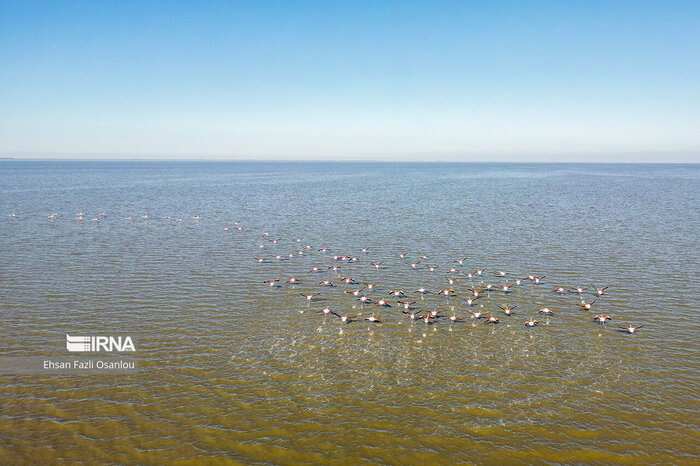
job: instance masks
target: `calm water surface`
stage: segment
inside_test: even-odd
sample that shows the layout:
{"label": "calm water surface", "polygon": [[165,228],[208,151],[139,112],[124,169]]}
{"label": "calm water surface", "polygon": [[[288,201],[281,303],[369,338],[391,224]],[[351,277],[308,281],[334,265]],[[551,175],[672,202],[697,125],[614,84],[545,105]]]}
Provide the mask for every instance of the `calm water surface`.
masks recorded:
{"label": "calm water surface", "polygon": [[[244,463],[362,462],[407,463],[528,463],[535,462],[694,463],[700,453],[698,312],[700,169],[697,165],[618,165],[29,162],[0,162],[0,311],[2,334],[0,357],[66,356],[65,335],[131,335],[137,343],[140,371],[125,375],[0,375],[0,462],[47,463],[86,461],[142,463],[223,459]],[[361,287],[342,284],[330,266],[333,254],[360,256],[359,263],[342,263],[338,274],[378,285],[369,297],[387,296],[389,289],[402,288],[420,310],[437,309],[466,318],[464,323],[413,323],[397,309],[363,305],[345,291]],[[469,317],[468,288],[503,283],[496,270],[507,270],[510,281],[532,274],[546,277],[539,287],[526,280],[511,293],[490,292],[470,309],[500,316],[501,324],[489,325]],[[487,270],[472,283],[465,277],[453,285],[457,296],[417,295],[416,288],[446,289],[449,268]],[[557,287],[587,286],[583,298],[593,302],[592,287],[610,286],[590,311],[581,310],[578,295],[553,293]],[[307,255],[259,264],[252,258],[292,253],[305,245],[313,246]],[[328,307],[361,317],[350,324],[312,312]],[[626,323],[645,326],[632,336],[614,330]],[[606,327],[591,322],[595,313],[614,317]],[[516,305],[517,315],[508,318],[497,306]],[[321,292],[310,307],[299,293]],[[522,325],[531,316],[542,324],[531,330]],[[549,319],[536,313],[543,306],[555,310]],[[317,286],[321,278],[336,282],[334,289]],[[283,285],[271,289],[264,280],[281,278]],[[281,240],[276,245],[261,238],[264,231]],[[303,281],[293,287],[283,283],[293,275]],[[382,324],[361,320],[375,312]],[[418,271],[409,267],[423,254]],[[432,274],[424,265],[439,265]]]}

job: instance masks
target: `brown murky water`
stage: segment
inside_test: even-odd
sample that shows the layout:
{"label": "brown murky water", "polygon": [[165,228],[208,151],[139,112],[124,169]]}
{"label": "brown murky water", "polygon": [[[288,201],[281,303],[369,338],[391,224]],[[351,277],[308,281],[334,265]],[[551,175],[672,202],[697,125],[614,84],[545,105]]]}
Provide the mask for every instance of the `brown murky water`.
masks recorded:
{"label": "brown murky water", "polygon": [[[221,459],[244,463],[364,462],[405,463],[526,463],[537,462],[690,463],[698,461],[699,329],[697,321],[700,169],[695,165],[579,165],[2,162],[0,166],[0,245],[1,358],[66,357],[65,335],[131,335],[137,345],[138,371],[124,374],[0,374],[0,462],[49,463],[84,461],[144,463]],[[402,314],[390,289],[402,288],[421,313],[440,309],[445,316],[428,325]],[[526,279],[509,293],[491,291],[467,307],[468,289],[503,284],[529,275],[546,276],[538,286]],[[366,296],[387,299],[393,307],[362,304],[348,291],[363,286],[340,283],[343,276],[378,285]],[[589,311],[582,310],[578,293],[555,294],[557,287],[587,286],[582,298],[593,301],[592,287],[610,286]],[[349,323],[314,312],[326,307],[360,317]],[[469,316],[472,310],[500,317],[495,326]],[[631,336],[615,330],[627,323],[644,326]],[[614,318],[604,326],[591,321],[596,313]],[[332,261],[334,255],[358,256],[359,262]],[[462,272],[479,268],[486,271],[470,281]],[[437,296],[435,290],[453,287],[456,296]],[[517,306],[515,316],[505,316],[500,305]],[[320,293],[309,306],[300,293]],[[535,317],[540,326],[526,329],[523,321]],[[536,313],[545,306],[555,311],[550,318]],[[363,319],[372,313],[383,321],[375,325]],[[293,275],[302,281],[294,286],[284,283]],[[334,288],[318,286],[324,278],[333,281]],[[278,262],[273,256],[291,253],[295,256]],[[263,281],[276,278],[282,283],[272,288]],[[294,252],[306,245],[312,246],[304,256]],[[461,276],[451,287],[445,277]],[[451,314],[465,319],[450,324]]]}

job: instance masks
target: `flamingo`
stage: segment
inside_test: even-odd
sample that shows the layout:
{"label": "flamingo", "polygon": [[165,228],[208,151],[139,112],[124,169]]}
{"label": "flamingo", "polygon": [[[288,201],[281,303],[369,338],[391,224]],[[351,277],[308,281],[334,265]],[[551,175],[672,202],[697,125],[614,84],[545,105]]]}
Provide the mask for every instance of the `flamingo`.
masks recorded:
{"label": "flamingo", "polygon": [[627,327],[621,327],[617,330],[619,331],[631,334],[634,333],[635,333],[636,330],[643,327],[643,325],[638,326],[634,326],[630,324],[629,323]]}
{"label": "flamingo", "polygon": [[312,299],[318,296],[318,294],[299,294],[307,299],[307,303],[309,303],[313,300]]}
{"label": "flamingo", "polygon": [[532,327],[538,326],[538,321],[534,319],[530,319],[530,320],[525,321],[525,326]]}

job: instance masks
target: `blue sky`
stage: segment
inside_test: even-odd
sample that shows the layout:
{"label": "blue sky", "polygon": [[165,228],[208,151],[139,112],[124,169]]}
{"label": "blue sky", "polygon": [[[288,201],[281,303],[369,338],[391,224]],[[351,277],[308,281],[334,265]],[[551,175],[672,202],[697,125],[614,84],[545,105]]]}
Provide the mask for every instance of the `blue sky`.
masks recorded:
{"label": "blue sky", "polygon": [[343,159],[422,160],[700,161],[700,1],[605,1],[424,1],[314,1],[186,2],[166,1],[0,2],[0,156],[88,158]]}

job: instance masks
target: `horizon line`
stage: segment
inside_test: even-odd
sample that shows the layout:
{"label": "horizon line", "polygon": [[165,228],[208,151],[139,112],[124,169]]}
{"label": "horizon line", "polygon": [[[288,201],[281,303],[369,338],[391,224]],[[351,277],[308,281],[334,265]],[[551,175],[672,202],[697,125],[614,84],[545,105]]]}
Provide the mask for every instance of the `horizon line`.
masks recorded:
{"label": "horizon line", "polygon": [[432,164],[448,163],[455,164],[553,164],[572,165],[577,164],[620,165],[635,164],[654,165],[693,165],[700,164],[700,160],[696,161],[564,161],[552,160],[548,161],[534,160],[452,160],[448,159],[438,160],[398,160],[376,159],[310,159],[250,158],[246,159],[240,158],[233,158],[229,159],[223,158],[86,158],[34,157],[30,158],[18,157],[0,157],[0,162],[134,162],[192,162],[215,163],[235,162],[248,163],[354,163],[377,163]]}

